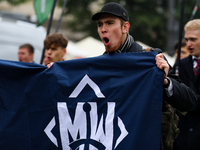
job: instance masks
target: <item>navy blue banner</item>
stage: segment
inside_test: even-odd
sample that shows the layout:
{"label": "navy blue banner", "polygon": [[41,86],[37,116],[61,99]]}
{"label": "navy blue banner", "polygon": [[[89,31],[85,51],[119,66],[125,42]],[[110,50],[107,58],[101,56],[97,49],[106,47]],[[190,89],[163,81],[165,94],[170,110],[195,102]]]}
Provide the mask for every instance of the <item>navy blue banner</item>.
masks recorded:
{"label": "navy blue banner", "polygon": [[124,149],[129,150],[160,150],[161,128],[161,117],[163,89],[162,85],[163,79],[163,72],[156,67],[155,58],[156,53],[150,52],[144,53],[128,53],[108,55],[103,55],[98,57],[65,61],[56,63],[49,69],[41,65],[1,60],[0,65],[1,74],[0,75],[0,149],[3,150],[92,150],[120,150]]}

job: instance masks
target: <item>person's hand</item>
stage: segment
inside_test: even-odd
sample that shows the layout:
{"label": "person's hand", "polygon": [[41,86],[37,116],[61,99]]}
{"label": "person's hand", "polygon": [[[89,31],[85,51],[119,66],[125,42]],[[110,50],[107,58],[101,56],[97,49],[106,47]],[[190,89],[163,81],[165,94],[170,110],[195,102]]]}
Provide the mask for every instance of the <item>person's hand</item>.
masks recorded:
{"label": "person's hand", "polygon": [[169,70],[169,66],[166,60],[164,59],[163,54],[159,53],[161,54],[157,54],[155,58],[157,67],[162,70],[164,70],[165,74],[164,77],[167,77]]}
{"label": "person's hand", "polygon": [[166,60],[164,60],[163,54],[159,53],[161,54],[157,54],[155,60],[156,60],[156,64],[159,69],[164,70],[165,74],[164,75],[163,85],[167,85],[169,82],[170,81],[166,79],[168,78],[166,78],[168,74],[169,70],[169,66]]}
{"label": "person's hand", "polygon": [[48,68],[50,68],[53,64],[55,62],[52,62],[48,64],[47,67]]}

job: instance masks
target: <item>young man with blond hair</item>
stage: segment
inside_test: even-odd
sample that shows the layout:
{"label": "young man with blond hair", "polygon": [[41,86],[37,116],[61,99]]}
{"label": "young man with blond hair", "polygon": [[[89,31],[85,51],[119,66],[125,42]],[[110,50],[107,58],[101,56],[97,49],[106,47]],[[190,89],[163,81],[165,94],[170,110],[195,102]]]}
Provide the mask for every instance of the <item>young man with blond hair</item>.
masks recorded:
{"label": "young man with blond hair", "polygon": [[190,21],[186,24],[184,28],[186,43],[190,54],[189,56],[185,58],[180,60],[180,65],[179,76],[183,82],[184,83],[188,86],[192,88],[194,91],[198,101],[196,107],[192,110],[188,111],[186,115],[184,116],[180,114],[179,117],[180,117],[179,126],[181,132],[175,141],[174,148],[174,150],[199,150],[200,148],[200,73],[199,69],[200,61],[200,19],[197,19]]}

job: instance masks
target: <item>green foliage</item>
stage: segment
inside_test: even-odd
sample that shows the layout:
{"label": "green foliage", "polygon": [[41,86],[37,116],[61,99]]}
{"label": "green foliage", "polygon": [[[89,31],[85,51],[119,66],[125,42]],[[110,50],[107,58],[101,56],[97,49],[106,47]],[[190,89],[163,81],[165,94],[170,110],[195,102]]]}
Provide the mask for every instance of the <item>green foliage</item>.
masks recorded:
{"label": "green foliage", "polygon": [[166,17],[163,12],[157,11],[160,6],[165,12],[165,8],[166,9],[164,4],[160,5],[156,0],[147,1],[149,0],[135,0],[137,1],[126,0],[126,4],[124,6],[127,10],[129,14],[130,22],[131,26],[130,30],[130,34],[133,35],[134,39],[137,41],[141,41],[149,45],[154,47],[158,47],[163,49],[164,44],[165,46],[166,41],[164,37],[166,36],[165,31],[166,33]]}
{"label": "green foliage", "polygon": [[[129,14],[130,22],[131,26],[130,29],[130,33],[136,41],[141,41],[149,45],[154,47],[158,47],[164,50],[166,49],[167,37],[168,33],[167,26],[168,5],[168,1],[160,0],[111,0],[117,2],[123,5],[127,10]],[[92,15],[100,10],[105,3],[110,2],[110,0],[99,1],[95,0],[80,0],[76,1],[72,0],[67,0],[67,4],[66,8],[65,15],[73,15],[75,18],[68,22],[67,26],[71,29],[75,31],[80,31],[85,32],[89,35],[99,39],[99,35],[98,37],[96,22],[91,20]],[[196,2],[196,0],[191,0],[189,1],[185,0],[185,7],[184,24],[189,20]],[[175,9],[174,16],[177,21],[181,20],[180,19],[181,4],[181,0],[175,0]],[[99,9],[97,9],[93,13],[90,5],[94,3],[99,4]],[[61,7],[64,0],[58,0]],[[196,13],[195,18],[200,17]],[[177,35],[178,33],[178,27],[177,30]]]}
{"label": "green foliage", "polygon": [[[148,45],[161,48],[163,50],[165,50],[167,41],[166,42],[168,33],[167,27],[168,1],[162,0],[111,0],[118,3],[124,6],[127,10],[129,14],[130,22],[131,26],[129,31],[136,41],[141,41]],[[102,6],[106,3],[110,2],[110,0],[80,0],[76,1],[72,0],[67,0],[67,3],[65,11],[65,15],[73,16],[71,20],[67,22],[67,26],[72,30],[76,32],[80,31],[99,39],[99,35],[98,37],[96,22],[91,20],[92,15],[100,10]],[[184,24],[189,21],[193,10],[197,0],[185,0]],[[181,4],[182,0],[174,0],[175,8],[174,17],[176,21],[180,21]],[[7,0],[7,2],[13,5],[17,5],[31,0]],[[91,9],[94,3],[100,7],[95,10]],[[64,0],[57,0],[57,3],[62,7]],[[195,13],[194,19],[199,18],[199,10]],[[177,27],[176,31],[178,35],[178,28]],[[1,2],[6,0],[0,0]]]}
{"label": "green foliage", "polygon": [[0,3],[2,1],[6,1],[12,5],[18,5],[25,2],[29,1],[31,0],[0,0]]}
{"label": "green foliage", "polygon": [[[185,24],[189,21],[193,11],[195,5],[197,1],[198,0],[185,0],[184,15],[184,24]],[[181,6],[180,2],[181,4],[180,0],[176,0],[176,10],[175,17],[176,19],[180,19]],[[199,7],[193,19],[198,19],[200,18],[199,11],[200,13],[200,8]]]}

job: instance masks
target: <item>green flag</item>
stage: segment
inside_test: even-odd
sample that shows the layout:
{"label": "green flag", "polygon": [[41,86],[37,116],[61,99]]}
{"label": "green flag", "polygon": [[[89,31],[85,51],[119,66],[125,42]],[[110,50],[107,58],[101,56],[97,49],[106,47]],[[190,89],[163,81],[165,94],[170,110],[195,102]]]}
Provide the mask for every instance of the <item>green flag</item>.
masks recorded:
{"label": "green flag", "polygon": [[34,0],[34,6],[36,14],[38,19],[38,23],[37,26],[40,26],[47,18],[52,9],[52,8],[54,1],[55,0]]}

